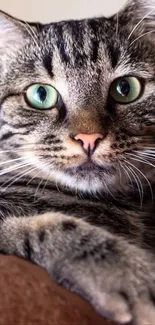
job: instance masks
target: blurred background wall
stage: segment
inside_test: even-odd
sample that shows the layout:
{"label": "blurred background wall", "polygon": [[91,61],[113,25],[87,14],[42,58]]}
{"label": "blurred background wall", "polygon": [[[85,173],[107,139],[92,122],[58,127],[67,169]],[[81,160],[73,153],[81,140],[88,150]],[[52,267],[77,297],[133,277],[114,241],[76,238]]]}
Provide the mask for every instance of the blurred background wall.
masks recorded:
{"label": "blurred background wall", "polygon": [[93,16],[99,16],[103,15],[108,16],[116,12],[125,4],[126,0],[0,0],[0,9],[9,13],[21,19],[31,21],[49,22],[64,19],[92,17]]}

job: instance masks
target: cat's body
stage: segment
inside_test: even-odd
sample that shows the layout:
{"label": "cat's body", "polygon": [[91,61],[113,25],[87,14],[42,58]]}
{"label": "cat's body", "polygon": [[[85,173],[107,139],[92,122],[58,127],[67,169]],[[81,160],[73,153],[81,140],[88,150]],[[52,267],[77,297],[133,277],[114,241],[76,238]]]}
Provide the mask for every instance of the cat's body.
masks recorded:
{"label": "cat's body", "polygon": [[[15,216],[19,217],[22,216],[29,216],[35,214],[41,214],[52,211],[59,212],[72,216],[79,219],[83,219],[89,223],[108,230],[112,233],[122,235],[133,241],[138,245],[144,244],[150,250],[155,247],[154,236],[154,206],[151,200],[147,198],[146,205],[144,200],[143,204],[143,209],[140,208],[139,204],[139,197],[137,192],[137,203],[134,197],[125,196],[125,194],[119,197],[118,201],[108,197],[99,195],[96,198],[89,195],[77,195],[74,191],[70,192],[63,188],[57,188],[51,183],[46,184],[46,181],[42,181],[38,189],[38,185],[41,180],[39,179],[32,180],[30,185],[26,188],[25,184],[30,182],[31,178],[28,177],[24,179],[24,178],[18,182],[11,188],[7,192],[2,188],[0,207],[1,213],[4,217]],[[6,179],[3,183],[8,180]]]}
{"label": "cat's body", "polygon": [[133,320],[136,325],[153,325],[155,314],[154,298],[155,294],[155,203],[154,198],[155,188],[154,154],[155,126],[154,114],[155,106],[155,51],[153,31],[155,1],[148,0],[147,6],[144,1],[131,1],[126,9],[112,18],[102,18],[56,23],[43,26],[39,24],[30,25],[13,19],[0,13],[0,108],[0,213],[1,217],[0,236],[0,252],[7,254],[14,254],[30,260],[46,268],[52,277],[70,289],[80,294],[91,302],[99,312],[123,324]]}

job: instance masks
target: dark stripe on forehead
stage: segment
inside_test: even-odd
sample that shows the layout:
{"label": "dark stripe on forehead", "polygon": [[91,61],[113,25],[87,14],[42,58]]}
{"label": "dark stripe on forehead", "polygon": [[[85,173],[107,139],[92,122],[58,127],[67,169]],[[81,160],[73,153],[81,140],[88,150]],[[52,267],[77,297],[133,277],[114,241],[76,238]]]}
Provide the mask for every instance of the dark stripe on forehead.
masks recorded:
{"label": "dark stripe on forehead", "polygon": [[93,40],[92,43],[92,50],[91,59],[95,64],[96,60],[97,62],[98,56],[99,42],[97,40]]}
{"label": "dark stripe on forehead", "polygon": [[[86,65],[88,61],[95,63],[99,60],[98,59],[100,44],[104,43],[107,47],[107,51],[111,62],[112,67],[115,68],[119,61],[120,57],[120,50],[118,42],[113,41],[112,43],[113,37],[113,25],[108,19],[104,18],[89,19],[76,21],[73,20],[64,22],[50,24],[49,28],[51,37],[51,41],[53,44],[53,51],[56,45],[60,56],[62,64],[68,64],[75,67],[80,67]],[[44,58],[44,65],[49,73],[51,74],[52,70],[51,64],[52,58],[48,53]]]}
{"label": "dark stripe on forehead", "polygon": [[76,67],[80,67],[84,65],[89,60],[95,63],[98,58],[98,51],[100,39],[99,31],[102,24],[102,22],[94,19],[86,20],[76,21],[72,20],[70,21],[52,24],[52,32],[55,43],[59,51],[60,56],[62,63],[70,64]]}
{"label": "dark stripe on forehead", "polygon": [[84,24],[80,21],[71,21],[70,24],[70,31],[72,39],[73,48],[72,57],[72,61],[76,67],[79,67],[83,65],[85,60],[87,60],[88,59],[84,49]]}
{"label": "dark stripe on forehead", "polygon": [[91,46],[90,51],[91,61],[96,62],[98,58],[99,41],[99,21],[94,19],[90,19],[92,20],[88,20],[88,29],[89,27],[88,33],[90,34],[89,38],[90,36]]}
{"label": "dark stripe on forehead", "polygon": [[52,55],[53,57],[52,53],[46,53],[48,54],[44,54],[43,59],[43,64],[49,75],[49,76],[53,78],[54,76],[53,72],[52,71]]}
{"label": "dark stripe on forehead", "polygon": [[63,37],[63,25],[61,24],[54,24],[53,27],[53,34],[55,38],[57,48],[58,48],[61,59],[62,62],[67,64],[68,63],[70,62],[70,59],[68,54],[66,50],[65,41]]}
{"label": "dark stripe on forehead", "polygon": [[107,40],[107,44],[106,44],[108,52],[109,57],[112,65],[112,68],[115,68],[117,65],[119,61],[121,54],[120,48],[115,44],[114,45],[114,41],[113,43],[109,40]]}

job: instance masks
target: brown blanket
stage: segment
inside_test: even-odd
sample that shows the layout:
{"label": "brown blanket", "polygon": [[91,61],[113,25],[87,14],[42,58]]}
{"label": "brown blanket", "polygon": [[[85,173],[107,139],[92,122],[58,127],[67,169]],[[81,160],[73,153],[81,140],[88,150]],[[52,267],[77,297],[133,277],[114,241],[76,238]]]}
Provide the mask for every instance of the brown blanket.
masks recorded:
{"label": "brown blanket", "polygon": [[67,291],[67,290],[60,286],[50,279],[49,275],[44,270],[37,266],[16,257],[0,255],[0,325],[58,325],[112,325],[111,321],[104,320],[104,318],[97,314],[89,304],[76,295]]}

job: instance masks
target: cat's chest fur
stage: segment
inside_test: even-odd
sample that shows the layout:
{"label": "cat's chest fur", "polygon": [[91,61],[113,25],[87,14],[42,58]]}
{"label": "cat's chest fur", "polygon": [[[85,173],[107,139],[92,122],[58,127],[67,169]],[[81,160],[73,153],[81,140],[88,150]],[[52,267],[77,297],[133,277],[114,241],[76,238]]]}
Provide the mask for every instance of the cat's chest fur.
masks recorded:
{"label": "cat's chest fur", "polygon": [[70,215],[76,218],[82,218],[86,221],[96,226],[101,227],[119,235],[124,235],[140,244],[142,241],[154,247],[153,239],[154,235],[153,236],[155,222],[154,213],[154,202],[149,200],[144,201],[143,206],[140,207],[137,196],[137,201],[123,195],[118,199],[116,200],[103,196],[97,198],[88,196],[79,196],[74,193],[73,192],[58,188],[51,184],[46,185],[42,183],[39,188],[33,180],[31,186],[27,186],[24,184],[17,184],[6,191],[1,190],[0,201],[0,213],[2,219],[8,216],[33,216],[47,212],[57,211],[66,215]]}

